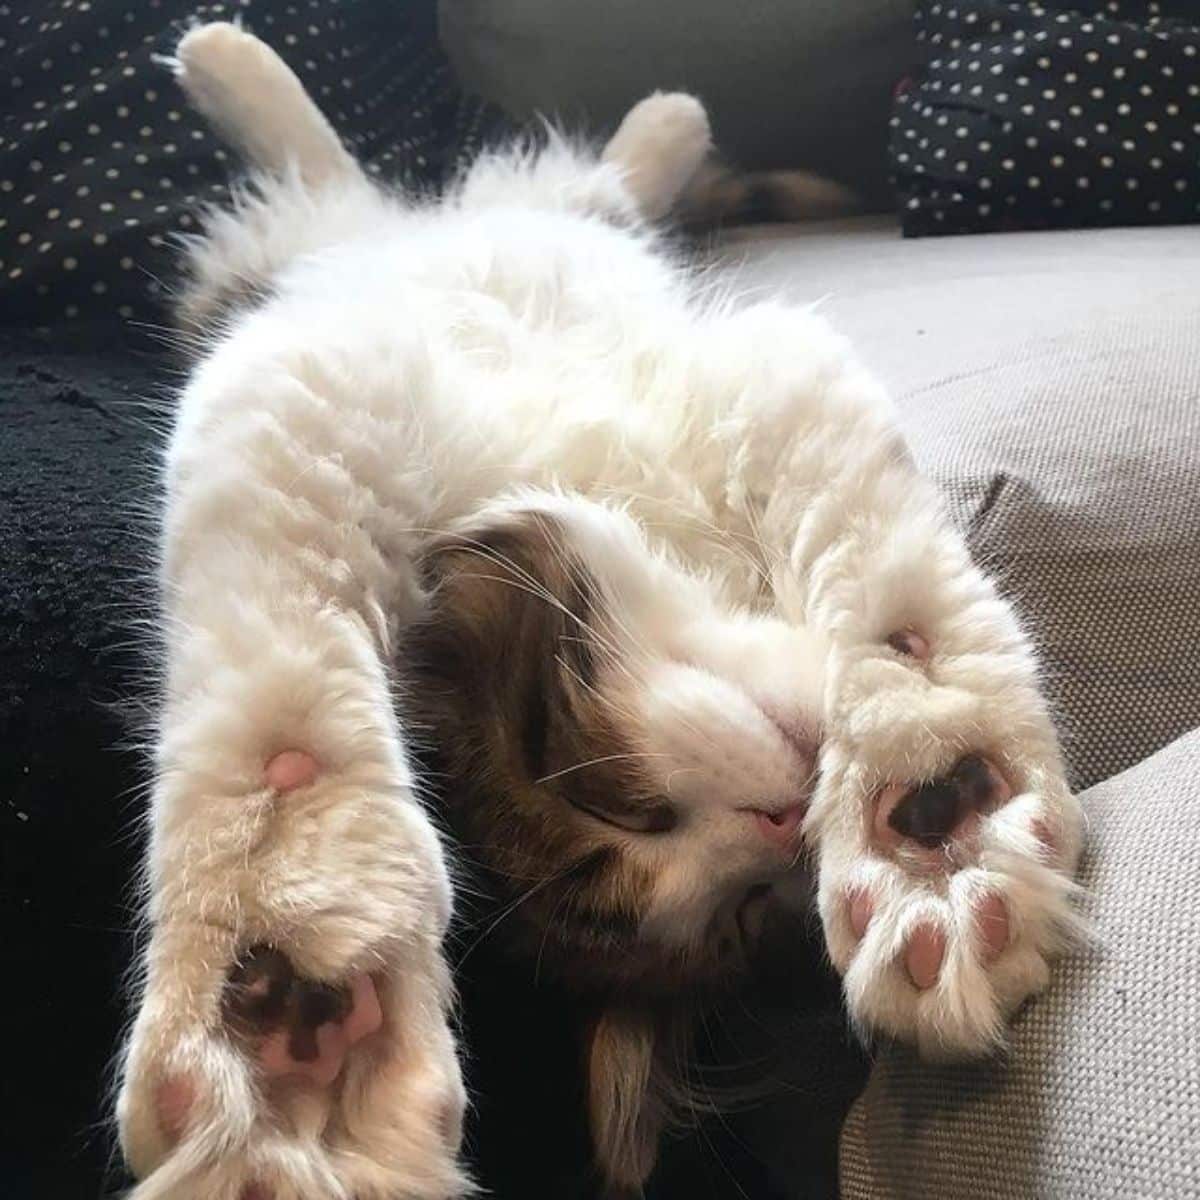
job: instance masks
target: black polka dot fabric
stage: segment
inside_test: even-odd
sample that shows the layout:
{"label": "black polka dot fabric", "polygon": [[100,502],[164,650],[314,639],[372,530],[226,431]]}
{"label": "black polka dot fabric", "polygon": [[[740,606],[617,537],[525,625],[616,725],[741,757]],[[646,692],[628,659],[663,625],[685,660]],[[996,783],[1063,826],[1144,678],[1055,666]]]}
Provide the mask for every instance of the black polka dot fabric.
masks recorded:
{"label": "black polka dot fabric", "polygon": [[1174,4],[1112,0],[1104,4],[1004,3],[981,0],[923,1],[916,10],[917,34],[927,66],[898,89],[890,146],[903,230],[909,236],[1015,229],[1195,222],[1200,216],[1200,2],[1183,0]]}
{"label": "black polka dot fabric", "polygon": [[171,0],[48,0],[38,4],[0,1],[0,305],[5,321],[84,339],[133,333],[163,320],[166,281],[174,274],[171,234],[193,228],[197,205],[224,198],[240,166],[188,106],[158,57],[169,53],[190,20],[238,19],[273,45],[305,82],[354,152],[379,176],[409,187],[434,188],[502,124],[498,112],[459,92],[437,41],[434,0],[243,0],[237,3],[190,4]]}

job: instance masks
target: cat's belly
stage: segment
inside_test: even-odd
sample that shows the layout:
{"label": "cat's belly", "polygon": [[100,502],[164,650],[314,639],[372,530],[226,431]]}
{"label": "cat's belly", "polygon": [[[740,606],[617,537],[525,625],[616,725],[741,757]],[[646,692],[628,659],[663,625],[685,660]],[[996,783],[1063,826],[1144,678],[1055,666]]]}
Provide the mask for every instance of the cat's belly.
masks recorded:
{"label": "cat's belly", "polygon": [[244,319],[204,370],[288,371],[327,407],[321,436],[329,453],[337,453],[363,418],[373,422],[372,444],[391,470],[374,484],[412,528],[442,529],[497,495],[521,486],[560,487],[629,504],[687,561],[718,567],[729,559],[728,549],[710,537],[721,504],[720,481],[697,470],[697,453],[680,430],[690,419],[684,400],[686,367],[698,336],[689,296],[672,266],[640,239],[566,215],[490,213],[431,224],[408,218],[372,242],[354,241],[311,258],[286,275],[277,293],[260,311]]}

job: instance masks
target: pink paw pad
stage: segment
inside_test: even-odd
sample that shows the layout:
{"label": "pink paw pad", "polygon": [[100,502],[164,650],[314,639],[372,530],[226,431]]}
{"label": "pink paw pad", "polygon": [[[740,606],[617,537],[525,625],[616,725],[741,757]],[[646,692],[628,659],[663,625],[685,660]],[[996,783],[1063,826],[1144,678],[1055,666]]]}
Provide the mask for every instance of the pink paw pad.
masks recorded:
{"label": "pink paw pad", "polygon": [[931,648],[927,639],[912,628],[905,628],[892,633],[885,640],[887,645],[898,653],[922,662],[927,660],[931,653]]}
{"label": "pink paw pad", "polygon": [[264,771],[264,779],[267,786],[278,792],[283,793],[312,784],[319,773],[319,765],[313,756],[302,750],[288,749],[273,756],[266,764]]}
{"label": "pink paw pad", "polygon": [[383,1017],[376,985],[368,973],[356,973],[346,985],[335,986],[298,976],[286,956],[271,947],[254,947],[231,974],[226,986],[225,1007],[228,1021],[256,1046],[259,1064],[268,1078],[301,1078],[320,1086],[329,1086],[339,1077],[350,1049],[382,1027]]}
{"label": "pink paw pad", "polygon": [[927,990],[937,982],[946,949],[946,938],[943,930],[934,924],[920,924],[914,929],[907,946],[904,960],[906,970],[913,984],[920,990]]}
{"label": "pink paw pad", "polygon": [[991,894],[976,903],[973,913],[983,959],[989,961],[999,956],[1008,945],[1010,933],[1010,926],[1007,906],[999,895]]}
{"label": "pink paw pad", "polygon": [[159,1083],[155,1091],[155,1109],[159,1125],[164,1135],[172,1144],[178,1142],[185,1131],[188,1115],[195,1099],[194,1087],[186,1076],[171,1076]]}
{"label": "pink paw pad", "polygon": [[[905,951],[904,964],[910,979],[919,990],[926,990],[934,986],[940,974],[947,946],[945,930],[932,923],[922,923],[915,928],[910,937]],[[990,893],[973,906],[973,916],[979,940],[981,956],[985,962],[990,962],[999,956],[1008,945],[1010,930],[1007,908],[1002,898]]]}
{"label": "pink paw pad", "polygon": [[1040,844],[1044,847],[1050,861],[1057,859],[1059,854],[1059,840],[1045,820],[1038,818],[1031,823],[1031,831]]}
{"label": "pink paw pad", "polygon": [[848,913],[851,929],[856,939],[861,940],[865,934],[874,913],[874,901],[870,893],[861,888],[853,888],[848,895]]}

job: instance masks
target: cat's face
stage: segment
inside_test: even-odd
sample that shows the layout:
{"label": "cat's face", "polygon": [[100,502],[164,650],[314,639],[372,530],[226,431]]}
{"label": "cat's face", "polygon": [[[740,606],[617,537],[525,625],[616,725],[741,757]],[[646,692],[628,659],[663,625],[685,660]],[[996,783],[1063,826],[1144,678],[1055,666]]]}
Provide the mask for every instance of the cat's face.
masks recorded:
{"label": "cat's face", "polygon": [[580,992],[592,1017],[584,1036],[589,1118],[598,1166],[617,1194],[636,1193],[654,1165],[660,1131],[678,1095],[680,1054],[697,1002],[742,967],[773,887],[795,884],[801,857],[801,825],[815,781],[824,654],[812,635],[775,619],[723,609],[717,585],[672,565],[649,548],[632,519],[578,498],[540,495],[490,507],[476,521],[431,549],[425,565],[432,598],[429,618],[405,639],[415,655],[403,673],[409,731],[425,731],[433,772],[429,781],[459,842],[482,873],[495,910],[485,915],[486,932],[529,960],[533,974],[551,971]]}
{"label": "cat's face", "polygon": [[427,564],[433,595],[432,616],[415,638],[418,661],[410,681],[410,723],[425,724],[436,749],[437,787],[454,827],[503,899],[519,903],[505,920],[508,934],[575,982],[669,992],[720,978],[736,965],[745,946],[751,900],[798,865],[800,828],[815,777],[822,655],[809,634],[770,617],[723,612],[703,579],[681,571],[650,550],[630,518],[581,499],[539,496],[496,507],[432,551]]}

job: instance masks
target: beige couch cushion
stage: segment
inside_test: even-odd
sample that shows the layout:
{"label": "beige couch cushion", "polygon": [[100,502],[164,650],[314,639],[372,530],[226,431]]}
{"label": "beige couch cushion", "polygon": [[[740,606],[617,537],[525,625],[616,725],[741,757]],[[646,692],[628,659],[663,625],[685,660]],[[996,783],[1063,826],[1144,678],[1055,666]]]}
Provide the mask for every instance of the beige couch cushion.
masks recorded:
{"label": "beige couch cushion", "polygon": [[1077,786],[1086,786],[1129,766],[1200,723],[1200,235],[1190,227],[902,240],[891,223],[869,220],[786,230],[752,230],[730,240],[725,254],[744,260],[742,283],[753,294],[782,288],[794,297],[822,301],[823,308],[891,387],[918,460],[940,483],[977,556],[991,564],[1044,652],[1047,689],[1055,706]]}

